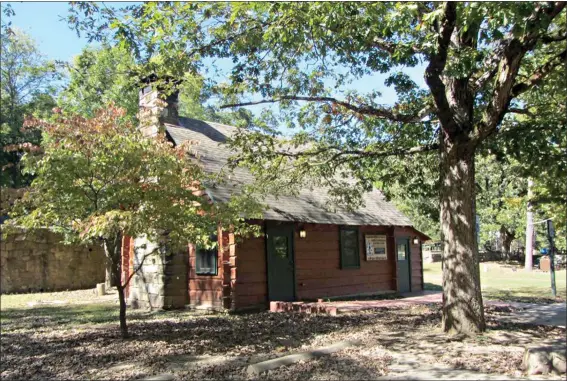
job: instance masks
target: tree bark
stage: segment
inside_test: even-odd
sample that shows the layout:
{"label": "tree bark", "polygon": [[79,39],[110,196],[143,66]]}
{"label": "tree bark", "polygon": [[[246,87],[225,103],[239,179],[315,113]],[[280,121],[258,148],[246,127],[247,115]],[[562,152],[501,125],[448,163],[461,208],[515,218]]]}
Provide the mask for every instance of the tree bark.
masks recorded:
{"label": "tree bark", "polygon": [[124,287],[121,281],[121,259],[122,237],[122,233],[118,233],[113,237],[104,240],[105,253],[111,265],[111,278],[117,289],[119,298],[119,313],[120,329],[122,338],[128,338],[128,330],[126,318],[126,302],[124,292]]}
{"label": "tree bark", "polygon": [[128,338],[129,335],[128,330],[126,318],[126,307],[127,309],[124,292],[124,287],[120,286],[117,286],[118,293],[119,297],[119,313],[120,329],[122,338]]}
{"label": "tree bark", "polygon": [[453,143],[446,139],[442,139],[441,156],[441,221],[442,239],[444,243],[443,260],[443,294],[442,323],[444,332],[453,333],[476,334],[485,330],[484,310],[480,285],[480,278],[478,250],[475,234],[475,172],[474,163],[475,145],[470,142]]}
{"label": "tree bark", "polygon": [[500,250],[505,260],[509,260],[510,258],[511,245],[512,241],[514,238],[514,234],[510,233],[506,228],[505,226],[501,226],[500,230],[501,244]]}
{"label": "tree bark", "polygon": [[114,282],[113,281],[112,269],[113,265],[111,260],[110,260],[107,255],[107,259],[105,265],[105,285],[107,290],[108,290],[112,287]]}
{"label": "tree bark", "polygon": [[525,271],[532,271],[533,265],[533,237],[534,233],[533,216],[533,206],[531,200],[533,196],[533,181],[530,179],[528,179],[528,196],[526,222],[526,227],[525,250]]}

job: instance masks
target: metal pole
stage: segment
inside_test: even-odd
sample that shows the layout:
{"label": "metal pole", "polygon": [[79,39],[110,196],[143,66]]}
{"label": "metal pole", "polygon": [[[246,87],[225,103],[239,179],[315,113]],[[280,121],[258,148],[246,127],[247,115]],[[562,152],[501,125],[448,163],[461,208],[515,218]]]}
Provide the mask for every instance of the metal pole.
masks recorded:
{"label": "metal pole", "polygon": [[551,220],[547,220],[547,229],[548,237],[550,248],[550,268],[551,284],[551,288],[552,296],[556,299],[556,284],[555,279],[554,256],[554,233],[553,224]]}
{"label": "metal pole", "polygon": [[527,210],[526,219],[527,225],[526,225],[525,248],[525,271],[532,271],[533,265],[533,250],[534,234],[533,209],[533,205],[531,200],[533,197],[533,180],[528,179],[528,195]]}

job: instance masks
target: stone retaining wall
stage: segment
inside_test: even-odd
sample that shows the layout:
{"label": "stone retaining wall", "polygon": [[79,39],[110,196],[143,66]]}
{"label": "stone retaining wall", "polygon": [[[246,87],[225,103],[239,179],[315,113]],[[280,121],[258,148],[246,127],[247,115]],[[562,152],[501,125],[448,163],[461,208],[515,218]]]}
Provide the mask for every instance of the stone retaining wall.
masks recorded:
{"label": "stone retaining wall", "polygon": [[1,272],[0,293],[8,293],[71,290],[95,287],[97,283],[102,283],[105,279],[105,257],[102,247],[96,246],[63,245],[59,235],[47,230],[39,230],[41,231],[12,234],[2,238],[0,245],[0,266]]}

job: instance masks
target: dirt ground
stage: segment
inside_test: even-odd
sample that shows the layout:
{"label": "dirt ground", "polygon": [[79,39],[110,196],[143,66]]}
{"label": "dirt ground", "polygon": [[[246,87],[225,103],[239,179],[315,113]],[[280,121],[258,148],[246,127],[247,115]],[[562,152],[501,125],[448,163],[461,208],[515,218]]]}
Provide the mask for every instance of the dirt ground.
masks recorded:
{"label": "dirt ground", "polygon": [[157,312],[129,311],[130,339],[122,340],[118,332],[116,302],[109,297],[98,298],[91,293],[73,292],[68,300],[62,292],[35,298],[30,297],[19,303],[2,295],[0,377],[4,379],[134,379],[166,373],[180,379],[247,379],[246,367],[253,363],[332,344],[344,340],[356,340],[361,344],[322,358],[298,363],[262,374],[260,378],[295,380],[320,379],[372,379],[395,376],[395,363],[401,358],[416,358],[423,367],[427,364],[453,369],[522,378],[520,367],[525,345],[552,339],[565,339],[565,328],[502,323],[500,317],[510,313],[510,308],[488,307],[486,311],[489,330],[486,334],[471,338],[445,336],[440,330],[440,313],[438,304],[379,309],[342,314],[335,316],[261,312],[238,315],[219,314],[205,315],[182,311]]}

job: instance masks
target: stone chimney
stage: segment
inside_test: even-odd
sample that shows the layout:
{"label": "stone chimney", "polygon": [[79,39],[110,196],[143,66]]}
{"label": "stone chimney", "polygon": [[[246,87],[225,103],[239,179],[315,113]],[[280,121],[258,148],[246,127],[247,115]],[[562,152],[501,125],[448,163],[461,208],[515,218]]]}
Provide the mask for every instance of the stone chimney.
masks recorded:
{"label": "stone chimney", "polygon": [[175,87],[176,83],[172,80],[167,80],[168,84],[172,84],[172,89],[168,89],[169,96],[160,86],[155,86],[156,76],[153,75],[143,80],[144,87],[139,91],[139,109],[138,118],[140,123],[139,128],[144,136],[154,136],[163,131],[165,123],[179,125],[178,104],[179,91]]}

